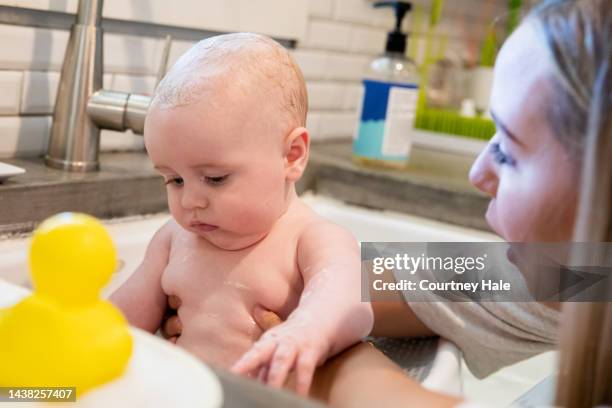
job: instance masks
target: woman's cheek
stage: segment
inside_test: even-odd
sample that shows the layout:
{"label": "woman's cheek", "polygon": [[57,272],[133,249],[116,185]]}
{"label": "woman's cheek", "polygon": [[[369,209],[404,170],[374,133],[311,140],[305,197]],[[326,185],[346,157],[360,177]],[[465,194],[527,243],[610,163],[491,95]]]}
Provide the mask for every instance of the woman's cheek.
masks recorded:
{"label": "woman's cheek", "polygon": [[509,242],[518,242],[523,240],[525,231],[529,228],[527,217],[528,211],[523,205],[526,202],[522,196],[522,191],[514,182],[508,183],[500,182],[496,199],[494,212],[496,231],[505,240]]}

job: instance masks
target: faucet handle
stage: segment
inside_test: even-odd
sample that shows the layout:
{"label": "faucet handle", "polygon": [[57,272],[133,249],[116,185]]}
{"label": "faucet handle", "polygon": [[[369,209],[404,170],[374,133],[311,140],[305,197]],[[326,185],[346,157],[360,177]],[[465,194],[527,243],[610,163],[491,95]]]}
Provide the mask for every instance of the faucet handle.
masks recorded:
{"label": "faucet handle", "polygon": [[160,64],[157,75],[155,87],[156,88],[167,72],[167,68],[171,46],[172,39],[171,35],[166,35],[165,40],[164,46],[161,59]]}

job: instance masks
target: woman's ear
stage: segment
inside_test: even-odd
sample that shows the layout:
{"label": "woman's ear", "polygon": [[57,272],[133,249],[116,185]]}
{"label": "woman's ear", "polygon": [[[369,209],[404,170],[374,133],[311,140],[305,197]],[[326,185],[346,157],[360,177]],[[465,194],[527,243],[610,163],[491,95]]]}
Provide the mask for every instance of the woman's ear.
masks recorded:
{"label": "woman's ear", "polygon": [[285,159],[285,172],[287,180],[295,182],[301,177],[306,167],[308,161],[310,140],[308,130],[303,127],[299,127],[292,130],[285,139],[284,153]]}

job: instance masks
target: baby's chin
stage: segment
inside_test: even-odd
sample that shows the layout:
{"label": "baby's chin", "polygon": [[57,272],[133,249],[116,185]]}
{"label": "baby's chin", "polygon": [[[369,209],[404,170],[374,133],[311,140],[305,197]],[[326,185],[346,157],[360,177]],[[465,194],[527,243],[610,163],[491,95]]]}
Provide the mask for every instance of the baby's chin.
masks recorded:
{"label": "baby's chin", "polygon": [[194,231],[190,231],[204,239],[214,246],[220,249],[230,251],[236,251],[245,249],[254,245],[261,241],[267,234],[267,232],[263,233],[249,234],[242,234],[226,231],[222,229],[218,229],[208,232]]}

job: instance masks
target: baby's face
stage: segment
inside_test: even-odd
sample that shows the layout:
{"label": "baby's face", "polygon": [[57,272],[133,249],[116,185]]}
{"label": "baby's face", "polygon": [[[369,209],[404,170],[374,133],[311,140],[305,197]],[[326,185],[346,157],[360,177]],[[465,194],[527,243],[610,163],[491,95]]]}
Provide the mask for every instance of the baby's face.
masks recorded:
{"label": "baby's face", "polygon": [[273,114],[260,105],[258,110],[250,103],[231,104],[218,98],[209,102],[202,97],[202,101],[182,107],[168,108],[152,107],[147,117],[145,128],[145,142],[148,153],[156,168],[166,181],[169,207],[173,218],[184,228],[204,238],[216,246],[230,250],[242,249],[259,241],[269,232],[275,222],[286,211],[289,186],[285,174],[285,165],[283,153],[283,139],[278,121],[278,112]]}

